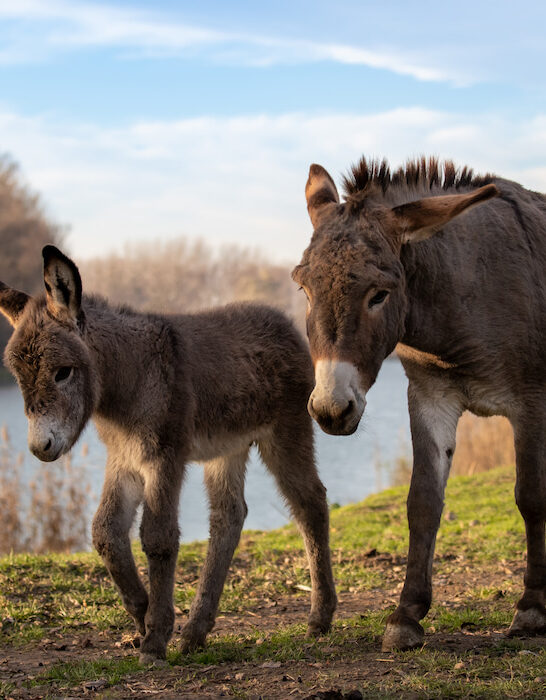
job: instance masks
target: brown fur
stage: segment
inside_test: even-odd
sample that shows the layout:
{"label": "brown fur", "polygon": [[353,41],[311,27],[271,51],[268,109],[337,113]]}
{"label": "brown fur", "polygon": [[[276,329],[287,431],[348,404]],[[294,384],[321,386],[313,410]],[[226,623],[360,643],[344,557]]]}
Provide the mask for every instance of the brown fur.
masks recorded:
{"label": "brown fur", "polygon": [[[316,232],[293,276],[309,295],[308,333],[313,361],[343,362],[345,375],[354,367],[360,387],[339,388],[334,402],[326,390],[316,386],[309,403],[310,412],[327,432],[347,433],[354,430],[363,411],[365,393],[373,384],[383,360],[396,346],[409,379],[408,397],[415,462],[408,501],[410,544],[406,579],[399,606],[388,621],[383,648],[407,648],[420,643],[424,635],[419,622],[431,605],[433,549],[442,511],[444,490],[455,445],[455,431],[460,414],[467,409],[479,415],[506,415],[515,429],[517,473],[516,500],[526,524],[528,553],[525,587],[510,632],[538,632],[546,628],[546,557],[544,535],[546,516],[546,453],[544,447],[546,419],[546,197],[494,176],[474,177],[470,169],[457,170],[452,164],[423,159],[411,163],[391,174],[388,164],[362,160],[345,180],[346,201],[340,204],[336,192],[309,207]],[[313,166],[310,175],[315,192],[330,187],[331,179],[320,166]]]}
{"label": "brown fur", "polygon": [[[328,512],[324,488],[318,477],[314,459],[312,425],[304,404],[312,386],[312,366],[304,342],[281,312],[263,306],[235,305],[198,314],[172,316],[136,313],[127,308],[111,308],[102,298],[81,296],[81,281],[75,264],[51,245],[44,249],[45,297],[33,299],[4,286],[0,288],[0,309],[16,325],[4,358],[20,384],[29,421],[29,445],[35,454],[48,462],[70,449],[91,415],[109,452],[101,502],[93,523],[93,540],[142,636],[141,659],[146,662],[164,659],[173,624],[173,580],[178,548],[178,499],[187,461],[202,461],[210,503],[210,542],[197,593],[183,632],[184,650],[203,644],[213,624],[227,571],[246,515],[244,487],[246,461],[251,443],[256,442],[264,459],[301,530],[309,558],[313,590],[308,633],[321,634],[329,628],[336,602],[328,545]],[[144,506],[140,531],[143,548],[148,558],[150,586],[147,593],[137,573],[130,548],[129,531],[140,503]]]}

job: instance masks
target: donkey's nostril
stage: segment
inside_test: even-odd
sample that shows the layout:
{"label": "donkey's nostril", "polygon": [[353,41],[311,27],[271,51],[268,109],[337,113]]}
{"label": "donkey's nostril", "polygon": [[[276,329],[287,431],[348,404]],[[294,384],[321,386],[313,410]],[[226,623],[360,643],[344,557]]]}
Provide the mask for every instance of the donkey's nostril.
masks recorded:
{"label": "donkey's nostril", "polygon": [[44,447],[44,451],[46,451],[47,452],[50,448],[52,444],[52,443],[50,438],[47,443]]}
{"label": "donkey's nostril", "polygon": [[352,414],[354,409],[354,404],[353,400],[350,400],[345,408],[340,415],[340,419],[344,419]]}

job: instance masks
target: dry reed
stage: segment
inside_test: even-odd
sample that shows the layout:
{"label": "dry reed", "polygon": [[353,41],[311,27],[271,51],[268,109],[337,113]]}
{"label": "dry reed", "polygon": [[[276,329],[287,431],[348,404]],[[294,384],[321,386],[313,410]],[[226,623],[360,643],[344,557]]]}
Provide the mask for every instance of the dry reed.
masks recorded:
{"label": "dry reed", "polygon": [[30,479],[23,477],[23,458],[21,454],[14,455],[6,428],[2,427],[0,434],[0,553],[30,551],[35,553],[76,551],[88,547],[87,527],[90,492],[83,465],[76,466],[69,455],[53,463],[40,463]]}

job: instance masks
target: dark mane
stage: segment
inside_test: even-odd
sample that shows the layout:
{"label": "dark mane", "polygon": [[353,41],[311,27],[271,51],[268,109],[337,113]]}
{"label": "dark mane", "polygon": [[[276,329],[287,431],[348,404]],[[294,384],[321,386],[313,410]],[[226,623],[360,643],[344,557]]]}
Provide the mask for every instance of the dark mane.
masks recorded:
{"label": "dark mane", "polygon": [[478,187],[489,183],[494,179],[491,174],[474,176],[473,170],[466,165],[459,169],[451,160],[441,161],[433,157],[427,158],[423,156],[418,159],[410,160],[395,171],[391,171],[388,161],[362,158],[358,163],[352,166],[349,173],[343,177],[343,188],[347,201],[360,201],[373,192],[381,191],[384,196],[391,190],[418,190],[422,191],[437,189],[445,190],[472,187]]}

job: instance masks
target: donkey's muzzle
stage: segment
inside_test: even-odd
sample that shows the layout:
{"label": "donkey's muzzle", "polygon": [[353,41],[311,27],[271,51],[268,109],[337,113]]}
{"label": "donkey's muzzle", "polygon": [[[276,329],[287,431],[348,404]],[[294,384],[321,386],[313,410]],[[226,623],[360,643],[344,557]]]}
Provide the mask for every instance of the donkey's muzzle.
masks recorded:
{"label": "donkey's muzzle", "polygon": [[356,431],[366,404],[365,394],[360,387],[360,382],[357,369],[351,363],[330,359],[317,361],[315,368],[316,385],[308,401],[308,411],[312,417],[326,433],[337,435],[350,435]]}
{"label": "donkey's muzzle", "polygon": [[362,413],[355,410],[355,401],[349,400],[346,406],[340,410],[339,407],[333,412],[322,407],[317,411],[311,397],[308,404],[308,410],[313,419],[317,422],[323,431],[329,434],[336,435],[349,435],[355,432],[359,424]]}

